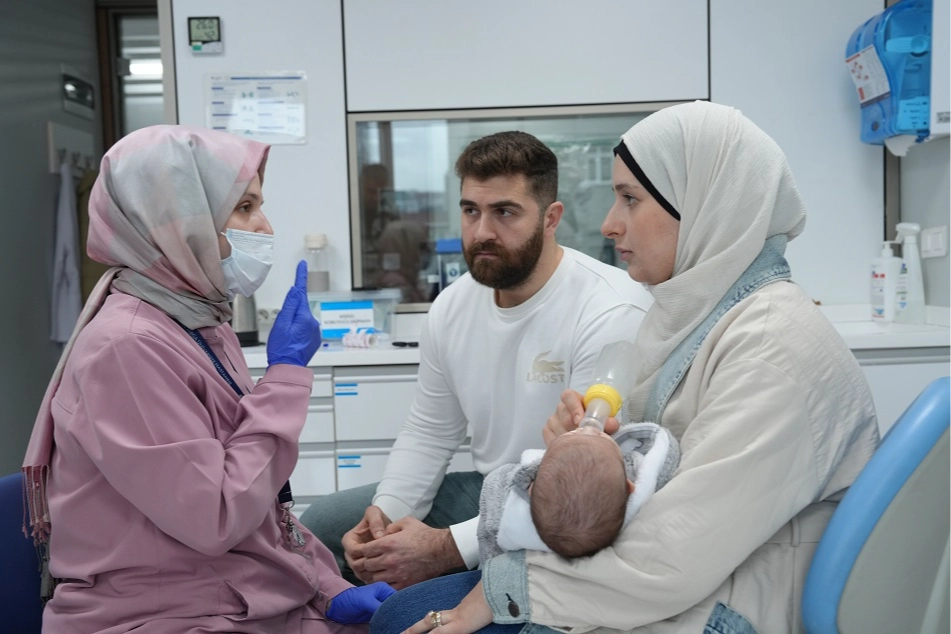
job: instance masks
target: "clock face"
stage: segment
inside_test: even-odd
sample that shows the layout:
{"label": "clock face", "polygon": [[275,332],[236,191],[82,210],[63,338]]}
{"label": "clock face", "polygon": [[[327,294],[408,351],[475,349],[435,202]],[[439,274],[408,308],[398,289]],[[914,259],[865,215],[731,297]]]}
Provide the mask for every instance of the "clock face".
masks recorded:
{"label": "clock face", "polygon": [[216,17],[189,18],[189,33],[191,42],[217,42],[221,40],[220,33],[220,20]]}

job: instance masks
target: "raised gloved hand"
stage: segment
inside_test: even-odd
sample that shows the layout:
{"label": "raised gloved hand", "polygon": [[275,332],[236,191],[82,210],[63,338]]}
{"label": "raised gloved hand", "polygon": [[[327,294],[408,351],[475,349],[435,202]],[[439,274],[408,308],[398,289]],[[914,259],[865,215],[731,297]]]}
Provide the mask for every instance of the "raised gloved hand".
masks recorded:
{"label": "raised gloved hand", "polygon": [[307,266],[305,261],[301,261],[297,266],[295,283],[288,292],[283,305],[276,318],[267,340],[267,358],[269,366],[281,363],[306,367],[321,344],[320,326],[309,307],[306,288],[307,284]]}
{"label": "raised gloved hand", "polygon": [[371,618],[384,600],[396,592],[393,588],[384,582],[376,582],[368,585],[350,588],[340,593],[331,600],[330,607],[326,614],[327,618],[335,622],[344,624],[367,623]]}

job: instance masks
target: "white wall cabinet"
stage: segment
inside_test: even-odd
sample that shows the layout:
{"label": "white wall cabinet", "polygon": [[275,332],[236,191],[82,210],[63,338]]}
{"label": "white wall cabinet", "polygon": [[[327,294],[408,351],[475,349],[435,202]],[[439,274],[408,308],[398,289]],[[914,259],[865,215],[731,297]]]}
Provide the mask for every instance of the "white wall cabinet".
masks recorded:
{"label": "white wall cabinet", "polygon": [[430,110],[435,109],[540,106],[704,99],[709,97],[708,72],[707,0],[641,0],[637,2],[556,0],[542,3],[482,0],[477,4],[439,0],[411,0],[390,3],[343,0],[347,103],[348,111]]}

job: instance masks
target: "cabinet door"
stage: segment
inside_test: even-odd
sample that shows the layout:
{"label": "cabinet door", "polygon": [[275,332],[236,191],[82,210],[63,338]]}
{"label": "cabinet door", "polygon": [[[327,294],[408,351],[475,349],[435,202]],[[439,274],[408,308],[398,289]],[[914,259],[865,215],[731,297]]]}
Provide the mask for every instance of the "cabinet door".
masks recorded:
{"label": "cabinet door", "polygon": [[[343,490],[364,485],[378,483],[382,478],[390,452],[391,447],[360,447],[342,448],[338,447],[335,452],[336,457],[337,481],[338,490]],[[463,445],[454,454],[447,468],[447,472],[474,471],[469,445]]]}
{"label": "cabinet door", "polygon": [[415,393],[418,365],[401,366],[369,366],[335,369],[333,380],[334,388],[334,416],[337,441],[374,440],[393,440],[404,424]]}
{"label": "cabinet door", "polygon": [[327,495],[337,490],[334,465],[334,452],[330,447],[326,449],[311,451],[300,451],[298,461],[290,479],[293,495],[304,497]]}
{"label": "cabinet door", "polygon": [[332,398],[312,398],[308,407],[308,411],[304,427],[299,438],[299,443],[321,443],[334,442],[334,425],[333,402]]}
{"label": "cabinet door", "polygon": [[[326,367],[312,368],[314,375],[313,382],[306,421],[299,440],[300,443],[327,443],[334,442],[334,437],[332,373],[331,369]],[[263,369],[256,368],[251,370],[251,376],[256,384],[265,374]]]}
{"label": "cabinet door", "polygon": [[880,432],[883,436],[926,386],[936,378],[949,375],[949,366],[948,361],[934,362],[868,363],[860,361],[870,386],[877,413]]}
{"label": "cabinet door", "polygon": [[342,490],[379,482],[382,477],[389,454],[389,447],[385,448],[349,448],[345,449],[337,448],[336,453],[336,463],[338,486],[339,490]]}
{"label": "cabinet door", "polygon": [[438,0],[405,0],[401,2],[367,2],[363,0],[343,0],[347,104],[350,111],[372,111],[568,105],[703,99],[709,98],[707,0],[639,0],[631,3],[612,0],[559,0],[543,2],[512,2],[508,0],[481,0],[475,3]]}

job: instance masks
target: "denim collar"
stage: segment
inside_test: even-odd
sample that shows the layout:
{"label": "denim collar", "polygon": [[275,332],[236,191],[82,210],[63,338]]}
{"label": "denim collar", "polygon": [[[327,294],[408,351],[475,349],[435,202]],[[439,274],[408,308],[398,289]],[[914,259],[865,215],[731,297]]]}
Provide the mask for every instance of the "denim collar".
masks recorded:
{"label": "denim collar", "polygon": [[690,367],[701,345],[710,331],[723,315],[735,305],[762,287],[775,281],[791,279],[790,269],[784,255],[788,238],[784,233],[767,239],[761,252],[728,291],[707,318],[692,331],[671,354],[660,368],[657,377],[646,402],[643,417],[644,421],[660,422],[669,399]]}

